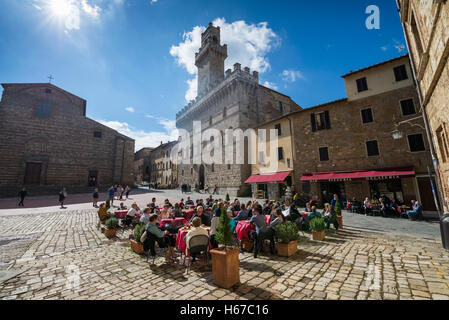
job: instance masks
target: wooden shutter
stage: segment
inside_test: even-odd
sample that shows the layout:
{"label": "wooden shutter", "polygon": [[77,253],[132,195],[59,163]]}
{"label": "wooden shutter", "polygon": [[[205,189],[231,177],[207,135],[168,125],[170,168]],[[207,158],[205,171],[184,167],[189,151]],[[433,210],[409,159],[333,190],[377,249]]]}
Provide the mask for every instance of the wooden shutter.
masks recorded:
{"label": "wooden shutter", "polygon": [[326,129],[330,129],[330,122],[329,111],[327,110],[324,112],[325,116],[325,127]]}
{"label": "wooden shutter", "polygon": [[312,113],[311,116],[311,124],[312,132],[315,132],[317,128],[316,127],[316,123],[315,114]]}

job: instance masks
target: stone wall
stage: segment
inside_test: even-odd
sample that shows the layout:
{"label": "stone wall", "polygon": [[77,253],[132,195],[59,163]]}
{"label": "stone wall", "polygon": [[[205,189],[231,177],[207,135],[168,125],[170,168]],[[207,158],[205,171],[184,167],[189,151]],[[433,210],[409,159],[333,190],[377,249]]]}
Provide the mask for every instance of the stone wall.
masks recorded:
{"label": "stone wall", "polygon": [[[0,133],[3,138],[3,142],[0,146],[0,180],[0,196],[14,196],[24,182],[26,162],[37,162],[42,164],[40,187],[30,185],[29,189],[40,190],[41,194],[64,186],[82,192],[92,190],[88,186],[88,176],[89,170],[98,170],[98,183],[104,187],[113,183],[123,183],[132,186],[133,180],[132,176],[134,152],[134,140],[120,134],[114,130],[85,117],[85,111],[86,101],[50,84],[21,84],[19,85],[4,85],[5,89],[0,104],[0,115],[2,122]],[[36,116],[37,108],[39,102],[49,103],[51,107],[50,118],[40,118]],[[94,131],[101,132],[101,138],[94,137]]]}

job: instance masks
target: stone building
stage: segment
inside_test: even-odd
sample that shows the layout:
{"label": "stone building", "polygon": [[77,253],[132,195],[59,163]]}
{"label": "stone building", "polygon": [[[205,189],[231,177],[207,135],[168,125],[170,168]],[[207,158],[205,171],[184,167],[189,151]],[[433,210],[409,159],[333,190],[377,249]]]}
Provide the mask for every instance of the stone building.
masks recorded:
{"label": "stone building", "polygon": [[[234,64],[233,70],[224,70],[224,63],[227,56],[227,45],[220,45],[220,27],[214,27],[211,22],[208,27],[202,35],[201,47],[195,57],[195,63],[198,69],[198,96],[180,111],[176,116],[176,122],[177,128],[187,130],[193,137],[193,121],[200,121],[202,132],[210,128],[218,129],[223,134],[226,129],[247,129],[274,118],[301,109],[290,97],[259,84],[258,72],[254,71],[251,73],[248,67],[242,69],[239,63]],[[201,189],[205,187],[211,188],[217,184],[219,194],[228,193],[232,196],[240,196],[248,194],[250,190],[244,182],[249,176],[251,172],[251,164],[236,164],[235,158],[232,164],[206,164],[202,162],[198,164],[180,164],[178,172],[179,178],[179,184],[186,184],[194,187],[197,183]],[[203,141],[206,145],[210,141]],[[189,156],[192,158],[192,151]]]}
{"label": "stone building", "polygon": [[414,76],[421,94],[421,105],[423,114],[428,121],[428,132],[435,150],[433,154],[437,169],[444,212],[449,212],[449,140],[448,136],[449,116],[449,67],[448,63],[449,51],[449,2],[444,0],[425,1],[409,0],[397,0],[401,20],[414,71]]}
{"label": "stone building", "polygon": [[[278,171],[267,174],[260,174],[263,169],[271,164],[257,164],[252,167],[252,175],[247,182],[252,184],[254,192],[260,189],[268,192],[268,198],[277,198],[282,196],[282,186],[292,184],[298,192],[310,197],[316,197],[321,205],[331,199],[332,195],[336,193],[344,200],[355,198],[360,201],[367,197],[386,195],[391,199],[396,198],[402,202],[408,203],[412,200],[420,200],[426,212],[434,213],[436,209],[432,194],[428,169],[432,164],[423,121],[418,115],[419,100],[412,76],[408,55],[407,55],[343,75],[347,94],[345,98],[311,107],[273,120],[258,127],[258,129],[280,129],[278,148],[284,149],[275,153],[282,156],[278,163]],[[414,126],[399,124],[403,121],[413,119]],[[395,135],[399,127],[403,133],[401,138]],[[258,158],[265,155],[258,154]]]}
{"label": "stone building", "polygon": [[151,163],[151,173],[150,184],[156,184],[160,187],[167,188],[174,188],[178,183],[178,167],[176,158],[172,156],[172,150],[176,147],[177,141],[174,141],[163,144],[163,143],[151,151],[150,156],[149,162]]}
{"label": "stone building", "polygon": [[62,186],[67,187],[69,193],[92,191],[93,185],[104,189],[114,183],[133,184],[133,176],[134,140],[123,135],[114,130],[86,117],[86,101],[56,86],[46,83],[34,83],[30,84],[2,84],[4,89],[0,103],[0,117],[1,121],[0,134],[3,138],[0,148],[0,196],[16,196],[19,188],[25,186],[31,196],[47,193],[56,194]]}
{"label": "stone building", "polygon": [[150,158],[151,152],[154,148],[145,147],[141,149],[135,153],[134,158],[134,173],[135,181],[140,184],[143,182],[149,182],[151,178],[151,165]]}

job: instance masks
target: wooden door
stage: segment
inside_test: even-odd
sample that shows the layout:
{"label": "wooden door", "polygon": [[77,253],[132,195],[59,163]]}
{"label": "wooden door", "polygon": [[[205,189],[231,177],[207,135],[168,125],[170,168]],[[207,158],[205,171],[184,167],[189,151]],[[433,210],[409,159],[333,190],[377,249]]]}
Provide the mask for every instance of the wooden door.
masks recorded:
{"label": "wooden door", "polygon": [[26,165],[24,181],[24,184],[31,185],[36,185],[40,184],[42,165],[43,164],[39,163],[27,162]]}
{"label": "wooden door", "polygon": [[[421,202],[424,211],[436,211],[436,208],[432,190],[431,187],[430,181],[428,177],[424,177],[420,178],[417,178],[418,186],[420,194]],[[435,188],[435,181],[436,180],[432,179],[432,182]]]}

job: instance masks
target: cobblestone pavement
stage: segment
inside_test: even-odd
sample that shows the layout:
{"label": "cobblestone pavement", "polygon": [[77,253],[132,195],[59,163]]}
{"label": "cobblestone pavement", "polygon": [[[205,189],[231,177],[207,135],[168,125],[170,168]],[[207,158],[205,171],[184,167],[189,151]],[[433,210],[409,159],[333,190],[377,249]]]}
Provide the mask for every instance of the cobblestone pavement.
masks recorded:
{"label": "cobblestone pavement", "polygon": [[255,259],[250,253],[240,253],[240,273],[241,283],[230,290],[220,289],[213,284],[210,266],[198,262],[187,275],[182,264],[166,265],[162,254],[153,264],[130,250],[127,231],[114,240],[107,239],[96,227],[97,220],[96,211],[83,210],[0,217],[0,270],[17,271],[17,275],[0,283],[0,299],[232,299],[445,299],[449,299],[449,252],[442,249],[440,240],[417,238],[396,234],[381,234],[351,229],[327,232],[326,241],[312,241],[308,233],[302,234],[298,247],[299,251],[292,257],[286,258],[264,254]]}

